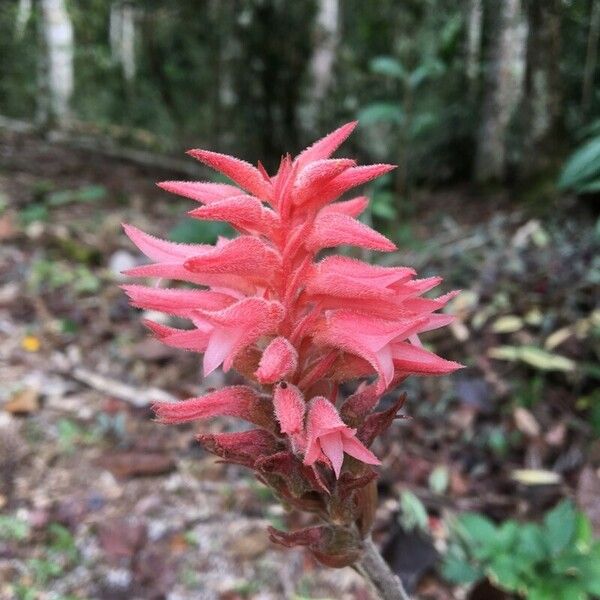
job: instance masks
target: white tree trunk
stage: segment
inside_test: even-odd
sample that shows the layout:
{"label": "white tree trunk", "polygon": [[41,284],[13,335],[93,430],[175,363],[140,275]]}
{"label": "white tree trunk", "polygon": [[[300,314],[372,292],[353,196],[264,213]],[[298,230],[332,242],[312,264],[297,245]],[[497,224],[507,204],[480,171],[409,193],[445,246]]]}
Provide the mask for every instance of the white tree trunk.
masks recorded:
{"label": "white tree trunk", "polygon": [[49,95],[46,118],[54,120],[60,125],[66,124],[70,118],[70,103],[74,85],[73,54],[74,54],[73,27],[64,0],[41,0],[42,18],[42,27],[46,50],[46,64],[45,75],[47,91]]}
{"label": "white tree trunk", "polygon": [[119,2],[111,4],[109,32],[110,42],[113,59],[121,65],[125,79],[130,82],[135,78],[136,68],[136,63],[135,46],[136,40],[135,17],[135,10],[133,6],[128,3]]}
{"label": "white tree trunk", "polygon": [[314,49],[310,66],[310,70],[312,81],[306,108],[306,119],[310,128],[315,128],[320,105],[326,96],[333,82],[333,73],[340,36],[339,26],[340,14],[340,5],[339,0],[318,0],[314,36]]}
{"label": "white tree trunk", "polygon": [[475,172],[476,179],[481,182],[503,178],[507,160],[507,136],[509,125],[522,96],[524,85],[527,25],[523,12],[521,0],[501,0],[498,10],[493,16],[495,30],[490,43],[490,49],[488,69],[489,74],[484,101],[482,118],[478,136]]}

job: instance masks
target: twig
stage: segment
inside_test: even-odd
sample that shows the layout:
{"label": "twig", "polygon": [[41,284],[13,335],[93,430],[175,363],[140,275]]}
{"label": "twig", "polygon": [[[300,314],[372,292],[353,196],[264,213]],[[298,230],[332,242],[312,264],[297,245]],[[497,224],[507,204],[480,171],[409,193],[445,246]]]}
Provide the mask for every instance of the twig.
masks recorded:
{"label": "twig", "polygon": [[371,537],[369,536],[363,540],[363,548],[364,552],[362,557],[356,564],[356,570],[362,575],[365,580],[371,584],[381,600],[410,600],[409,596],[405,590],[399,577],[394,574],[381,555],[373,542]]}
{"label": "twig", "polygon": [[138,407],[145,407],[155,402],[174,402],[178,399],[167,392],[158,388],[150,388],[140,389],[88,370],[82,367],[76,367],[71,371],[66,374],[72,378],[94,389]]}

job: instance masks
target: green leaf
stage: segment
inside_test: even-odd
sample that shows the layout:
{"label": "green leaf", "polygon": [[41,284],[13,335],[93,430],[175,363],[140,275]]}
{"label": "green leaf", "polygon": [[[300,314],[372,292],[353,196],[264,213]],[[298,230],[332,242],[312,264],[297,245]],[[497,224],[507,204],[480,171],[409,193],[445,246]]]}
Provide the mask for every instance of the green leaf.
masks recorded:
{"label": "green leaf", "polygon": [[359,112],[358,119],[363,125],[372,125],[381,122],[390,122],[399,125],[403,125],[405,120],[405,113],[399,105],[389,102],[382,102],[380,103],[375,103],[368,106]]}
{"label": "green leaf", "polygon": [[576,370],[576,363],[570,359],[560,355],[554,354],[533,346],[524,346],[520,347],[512,346],[501,346],[492,348],[488,352],[488,356],[494,359],[499,360],[515,361],[519,360],[537,369],[545,371],[559,371],[570,372]]}
{"label": "green leaf", "polygon": [[560,553],[573,539],[575,533],[576,523],[576,513],[573,505],[570,501],[566,500],[557,505],[553,510],[546,514],[544,521],[544,535],[549,548],[554,555]]}
{"label": "green leaf", "polygon": [[517,591],[522,585],[522,581],[520,577],[520,564],[513,556],[506,554],[501,554],[494,557],[490,566],[486,571],[491,581],[500,587],[512,591]]}
{"label": "green leaf", "polygon": [[401,495],[400,502],[401,511],[399,519],[402,526],[406,531],[411,531],[414,529],[418,529],[422,531],[427,531],[428,521],[428,515],[426,510],[422,503],[416,495],[406,489]]}
{"label": "green leaf", "polygon": [[461,536],[469,545],[476,544],[487,546],[495,537],[497,533],[497,528],[492,521],[485,517],[476,513],[465,513],[458,518],[457,523],[457,531]]}
{"label": "green leaf", "polygon": [[446,490],[448,486],[449,480],[449,475],[448,468],[443,465],[439,465],[432,471],[429,477],[428,483],[431,490],[435,493],[439,495],[443,494]]}
{"label": "green leaf", "polygon": [[483,578],[483,571],[479,568],[470,564],[471,563],[454,556],[448,556],[444,561],[442,568],[442,575],[448,580],[458,584],[466,584],[473,583]]}
{"label": "green leaf", "polygon": [[576,191],[580,191],[587,185],[597,180],[600,175],[600,135],[590,140],[572,154],[563,169],[558,182],[558,187],[563,190],[568,189],[572,189]]}
{"label": "green leaf", "polygon": [[403,82],[406,79],[407,73],[402,64],[397,60],[388,56],[381,56],[372,60],[370,67],[371,71],[376,74],[394,78]]}
{"label": "green leaf", "polygon": [[521,526],[519,533],[516,551],[519,559],[526,563],[534,563],[544,560],[547,556],[547,550],[541,528],[533,523],[526,523]]}

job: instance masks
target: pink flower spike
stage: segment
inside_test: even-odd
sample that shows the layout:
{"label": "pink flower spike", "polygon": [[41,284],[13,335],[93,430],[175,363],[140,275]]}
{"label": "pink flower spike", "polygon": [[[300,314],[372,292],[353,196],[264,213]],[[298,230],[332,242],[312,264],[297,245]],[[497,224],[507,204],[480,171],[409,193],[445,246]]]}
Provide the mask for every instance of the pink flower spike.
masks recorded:
{"label": "pink flower spike", "polygon": [[272,340],[263,353],[260,360],[259,367],[255,374],[259,382],[263,384],[271,384],[284,379],[291,375],[295,372],[298,365],[298,352],[288,339],[280,336]]}
{"label": "pink flower spike", "polygon": [[325,457],[330,462],[337,478],[339,478],[343,461],[344,452],[367,464],[377,465],[381,464],[378,458],[355,438],[356,430],[350,428],[344,424],[332,403],[323,397],[316,397],[310,402],[307,420],[307,443],[304,464],[311,465]]}
{"label": "pink flower spike", "polygon": [[280,425],[281,432],[288,435],[297,435],[302,432],[304,425],[305,402],[302,394],[296,386],[282,382],[276,386],[273,397],[273,401],[276,417]]}
{"label": "pink flower spike", "polygon": [[271,201],[273,197],[273,190],[270,181],[265,180],[262,173],[255,167],[249,163],[231,156],[205,150],[197,149],[186,152],[190,155],[214,169],[224,174],[245,190],[265,201]]}
{"label": "pink flower spike", "polygon": [[194,200],[203,204],[209,204],[229,197],[236,196],[241,194],[241,190],[237,187],[231,185],[208,182],[166,181],[157,183],[157,186],[166,191],[175,194]]}

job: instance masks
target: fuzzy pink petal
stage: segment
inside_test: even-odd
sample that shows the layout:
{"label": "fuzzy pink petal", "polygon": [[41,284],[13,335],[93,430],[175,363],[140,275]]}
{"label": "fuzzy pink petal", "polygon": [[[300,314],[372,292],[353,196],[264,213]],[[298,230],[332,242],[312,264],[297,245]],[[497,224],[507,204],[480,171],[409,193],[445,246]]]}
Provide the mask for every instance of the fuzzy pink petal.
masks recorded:
{"label": "fuzzy pink petal", "polygon": [[155,261],[173,262],[201,254],[206,251],[211,249],[211,246],[200,244],[180,244],[160,239],[145,233],[138,229],[130,225],[122,224],[125,232],[134,244],[149,258]]}
{"label": "fuzzy pink petal", "polygon": [[435,354],[424,349],[406,342],[400,342],[392,344],[392,357],[396,370],[403,372],[412,373],[430,374],[435,375],[447,374],[463,367],[460,363],[443,359]]}
{"label": "fuzzy pink petal", "polygon": [[295,372],[298,364],[298,352],[290,342],[285,337],[278,337],[273,339],[264,351],[259,362],[259,367],[255,374],[260,383],[265,384],[271,384],[284,379]]}
{"label": "fuzzy pink petal", "polygon": [[299,154],[295,160],[299,167],[303,167],[310,162],[327,158],[345,141],[359,123],[356,121],[345,124],[316,142]]}
{"label": "fuzzy pink petal", "polygon": [[196,219],[226,221],[239,230],[257,232],[265,234],[270,234],[278,223],[278,217],[273,211],[264,207],[261,201],[252,196],[240,195],[220,200],[187,213]]}
{"label": "fuzzy pink petal", "polygon": [[319,439],[319,442],[323,453],[330,461],[337,480],[339,477],[344,459],[343,455],[344,451],[342,439],[342,434],[338,431],[334,431],[334,432],[322,435]]}
{"label": "fuzzy pink petal", "polygon": [[385,267],[369,264],[354,258],[342,256],[331,256],[324,259],[318,263],[319,271],[323,273],[333,273],[371,285],[379,287],[387,287],[395,283],[406,281],[416,273],[412,268],[406,267]]}
{"label": "fuzzy pink petal", "polygon": [[380,465],[381,461],[368,449],[353,435],[351,436],[342,435],[342,443],[344,452],[364,463],[374,465]]}
{"label": "fuzzy pink petal", "polygon": [[153,406],[157,417],[162,423],[182,423],[200,419],[206,419],[218,416],[228,416],[237,417],[262,426],[266,424],[266,414],[260,398],[251,388],[244,386],[231,386],[199,397],[173,403],[158,403]]}
{"label": "fuzzy pink petal", "polygon": [[184,264],[185,268],[193,273],[224,273],[242,276],[252,280],[274,281],[281,268],[281,260],[278,253],[269,244],[256,237],[245,235],[223,243],[198,256],[189,258]]}
{"label": "fuzzy pink petal", "polygon": [[365,196],[360,196],[352,199],[331,204],[321,209],[320,214],[329,214],[333,213],[340,214],[344,214],[351,217],[358,217],[367,207],[369,203],[369,199]]}
{"label": "fuzzy pink petal", "polygon": [[243,349],[256,341],[263,336],[274,332],[284,315],[283,305],[275,301],[268,301],[261,298],[251,297],[242,300],[220,311],[197,311],[197,314],[214,327],[214,332],[211,337],[204,359],[205,374],[210,373],[222,363],[225,371],[229,370],[237,354]]}
{"label": "fuzzy pink petal", "polygon": [[176,348],[197,352],[204,352],[206,348],[210,338],[212,328],[209,326],[187,330],[178,329],[170,327],[148,320],[143,320],[144,325],[149,328],[160,341],[166,345]]}
{"label": "fuzzy pink petal", "polygon": [[385,237],[361,222],[346,215],[331,213],[320,213],[315,221],[314,227],[305,243],[306,248],[314,252],[323,249],[343,245],[351,245],[381,251],[391,251],[396,249],[395,245]]}
{"label": "fuzzy pink petal", "polygon": [[156,184],[161,188],[171,193],[186,197],[204,204],[210,204],[228,197],[240,195],[241,189],[231,185],[208,182],[184,181],[164,181]]}
{"label": "fuzzy pink petal", "polygon": [[203,359],[203,373],[205,377],[215,371],[232,352],[240,340],[241,332],[235,332],[229,329],[216,328],[210,337]]}
{"label": "fuzzy pink petal", "polygon": [[275,414],[280,426],[282,433],[293,435],[302,432],[304,422],[305,404],[303,396],[297,387],[290,384],[279,384],[275,389],[273,399]]}
{"label": "fuzzy pink petal", "polygon": [[312,162],[300,171],[294,183],[293,198],[294,204],[301,205],[319,193],[324,184],[336,177],[349,168],[356,165],[355,161],[350,159],[330,159]]}
{"label": "fuzzy pink petal", "polygon": [[260,171],[249,163],[231,156],[205,150],[197,149],[188,151],[188,154],[214,169],[224,174],[232,180],[242,188],[254,195],[264,200],[270,201],[273,196],[273,192],[271,183],[265,179]]}
{"label": "fuzzy pink petal", "polygon": [[125,291],[131,300],[132,305],[139,308],[158,311],[177,316],[187,317],[191,311],[196,309],[213,310],[219,310],[233,303],[236,299],[226,294],[212,291],[181,289],[160,288],[135,285],[124,285],[120,287]]}
{"label": "fuzzy pink petal", "polygon": [[334,200],[347,191],[353,188],[368,182],[394,169],[395,165],[383,164],[376,164],[372,165],[351,167],[326,184],[321,191],[318,201],[318,206],[323,206]]}

